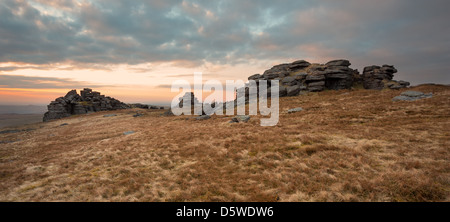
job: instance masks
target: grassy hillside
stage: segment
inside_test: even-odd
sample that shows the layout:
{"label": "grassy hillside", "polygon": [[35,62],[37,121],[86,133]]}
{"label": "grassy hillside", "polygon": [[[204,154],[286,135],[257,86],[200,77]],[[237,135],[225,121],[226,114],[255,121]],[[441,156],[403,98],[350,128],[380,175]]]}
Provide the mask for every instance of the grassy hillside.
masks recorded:
{"label": "grassy hillside", "polygon": [[[186,116],[160,117],[160,110],[127,110],[98,113],[71,117],[66,119],[25,126],[36,130],[0,134],[0,201],[7,201],[450,201],[450,87],[425,85],[412,89],[434,94],[433,98],[410,102],[392,102],[392,98],[403,91],[385,90],[381,91],[361,90],[330,91],[280,99],[281,111],[279,124],[274,127],[261,127],[258,115],[246,123],[229,124],[230,117],[216,116],[204,121],[188,120]],[[301,106],[305,111],[287,115],[286,110]],[[142,112],[144,116],[133,118],[135,112]],[[123,135],[127,131],[136,131],[130,135]],[[111,117],[102,117],[107,114],[118,114]]]}
{"label": "grassy hillside", "polygon": [[42,122],[43,114],[0,114],[0,130],[2,130],[1,128],[7,127],[20,126],[25,124],[29,124],[33,123]]}

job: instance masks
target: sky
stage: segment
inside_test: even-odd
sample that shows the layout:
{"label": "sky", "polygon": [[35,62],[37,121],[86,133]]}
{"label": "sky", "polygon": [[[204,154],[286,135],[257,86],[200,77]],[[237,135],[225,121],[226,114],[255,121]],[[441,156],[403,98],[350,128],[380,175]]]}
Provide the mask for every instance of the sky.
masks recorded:
{"label": "sky", "polygon": [[450,1],[444,0],[304,0],[278,1],[260,0],[256,1],[228,0],[206,1],[168,0],[130,1],[106,0],[0,0],[0,104],[46,104],[70,90],[88,87],[129,103],[136,102],[156,104],[168,104],[177,93],[169,91],[172,82],[179,79],[192,81],[194,72],[203,72],[203,80],[216,79],[220,81],[245,79],[256,73],[262,73],[274,65],[304,59],[313,63],[323,63],[335,59],[349,59],[352,67],[362,71],[364,66],[389,64],[394,65],[399,71],[393,79],[410,81],[414,85],[425,83],[450,84],[448,65],[450,61]]}

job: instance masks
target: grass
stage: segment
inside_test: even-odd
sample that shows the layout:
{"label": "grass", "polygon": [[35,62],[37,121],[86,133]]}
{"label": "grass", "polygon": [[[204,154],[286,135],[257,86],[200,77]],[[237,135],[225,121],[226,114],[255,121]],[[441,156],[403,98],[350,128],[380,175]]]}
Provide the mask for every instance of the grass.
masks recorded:
{"label": "grass", "polygon": [[[137,110],[110,111],[71,117],[61,120],[27,126],[37,129],[33,131],[0,135],[0,140],[17,142],[0,144],[0,201],[7,201],[450,201],[450,114],[450,88],[446,86],[423,85],[413,89],[434,94],[433,98],[411,102],[391,102],[392,98],[403,91],[386,90],[380,91],[358,90],[329,91],[294,97],[281,98],[280,123],[274,127],[259,127],[259,116],[253,116],[249,123],[228,124],[230,117],[215,116],[205,121],[197,121],[183,117],[160,117],[161,110],[139,110],[146,115],[136,118],[131,117]],[[301,112],[288,114],[283,111],[300,106],[305,109]],[[116,117],[104,118],[107,113],[116,113]],[[125,136],[123,132],[131,130],[136,133]],[[60,128],[61,122],[70,124]]]}

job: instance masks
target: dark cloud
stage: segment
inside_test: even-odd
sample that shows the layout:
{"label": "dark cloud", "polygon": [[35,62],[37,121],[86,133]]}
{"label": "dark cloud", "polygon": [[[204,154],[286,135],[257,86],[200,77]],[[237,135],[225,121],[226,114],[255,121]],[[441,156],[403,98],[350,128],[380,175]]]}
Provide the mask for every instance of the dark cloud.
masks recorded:
{"label": "dark cloud", "polygon": [[[91,84],[87,82],[81,81],[76,81],[66,78],[41,77],[35,77],[15,75],[0,75],[0,88],[27,88],[40,89],[57,88],[61,88],[65,89],[67,88],[71,89],[76,88],[90,87],[93,88],[106,87],[106,85],[97,85]],[[112,86],[107,86],[110,87]]]}
{"label": "dark cloud", "polygon": [[335,1],[331,0],[317,1],[308,0],[276,1],[187,1],[175,0],[133,1],[101,0],[81,3],[66,0],[50,1],[37,0],[31,1],[19,1],[5,0],[0,3],[0,62],[19,62],[35,64],[65,63],[106,65],[111,64],[137,64],[151,62],[171,62],[175,65],[194,66],[209,62],[217,64],[230,64],[247,63],[251,60],[262,60],[275,61],[310,58],[322,63],[331,58],[349,58],[356,68],[374,64],[395,64],[399,70],[398,77],[415,82],[430,82],[449,83],[449,75],[445,74],[450,52],[450,29],[448,23],[450,16],[447,12],[450,2],[445,0],[397,0],[365,1],[355,0]]}
{"label": "dark cloud", "polygon": [[26,69],[33,69],[42,70],[46,70],[50,69],[49,67],[35,66],[6,66],[4,67],[0,67],[0,71],[12,71]]}

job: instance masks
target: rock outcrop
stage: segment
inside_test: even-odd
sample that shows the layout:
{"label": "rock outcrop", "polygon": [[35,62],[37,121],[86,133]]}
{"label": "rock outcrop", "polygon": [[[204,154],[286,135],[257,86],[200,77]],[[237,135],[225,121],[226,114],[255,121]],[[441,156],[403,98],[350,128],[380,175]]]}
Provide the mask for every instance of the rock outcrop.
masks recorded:
{"label": "rock outcrop", "polygon": [[108,96],[101,95],[100,92],[92,91],[92,89],[86,88],[80,91],[81,95],[78,94],[76,90],[72,90],[67,93],[64,97],[60,97],[53,101],[48,105],[48,112],[45,113],[43,120],[44,122],[55,119],[58,119],[71,116],[71,115],[84,114],[93,112],[122,109],[130,108],[128,105],[116,99],[112,98]]}
{"label": "rock outcrop", "polygon": [[[324,64],[312,64],[304,60],[299,60],[292,63],[277,65],[266,71],[261,75],[259,74],[255,74],[249,77],[248,80],[255,80],[258,86],[260,86],[258,80],[280,80],[280,89],[279,93],[280,97],[287,96],[295,96],[299,94],[303,91],[308,92],[315,92],[322,91],[326,89],[346,89],[351,88],[356,74],[357,76],[359,72],[348,67],[352,64],[347,60],[334,60]],[[270,82],[268,82],[268,89],[270,86]]]}
{"label": "rock outcrop", "polygon": [[[319,92],[327,89],[332,90],[349,89],[357,85],[362,85],[366,89],[381,89],[385,88],[396,89],[404,88],[409,86],[409,82],[392,80],[394,75],[397,71],[394,67],[389,65],[377,66],[370,66],[365,68],[362,76],[357,69],[350,68],[351,63],[347,60],[343,59],[329,61],[325,64],[312,64],[304,60],[300,60],[290,63],[277,65],[267,70],[262,74],[255,74],[248,77],[248,80],[255,80],[259,87],[259,80],[268,80],[268,88],[267,93],[270,93],[270,80],[280,80],[279,97],[290,96],[296,96],[305,92]],[[248,89],[246,89],[246,98],[248,98]]]}
{"label": "rock outcrop", "polygon": [[[183,108],[183,104],[186,103],[186,104],[190,104],[190,114],[193,115],[206,115],[203,111],[203,106],[195,96],[193,92],[186,92],[184,96],[179,98],[179,104],[178,104],[180,108]],[[199,107],[197,109],[198,113],[195,113],[195,107]],[[201,111],[198,111],[199,110]]]}
{"label": "rock outcrop", "polygon": [[[193,92],[188,92],[183,95],[184,96],[178,98],[179,102],[176,107],[172,107],[164,113],[163,112],[162,116],[173,116],[172,108],[182,108],[184,113],[190,113],[190,115],[197,115],[202,116],[206,115],[204,111],[203,110],[203,105],[195,96]],[[184,105],[184,103],[189,104],[190,104],[190,110],[185,110],[183,109]],[[200,112],[195,113],[195,107],[199,107],[196,109],[200,111]],[[164,107],[160,108],[163,109]]]}
{"label": "rock outcrop", "polygon": [[411,83],[404,81],[397,81],[393,80],[394,73],[397,73],[397,69],[394,68],[394,66],[390,65],[377,66],[369,66],[364,68],[362,76],[363,83],[364,89],[385,89],[383,88],[398,89],[408,87]]}

